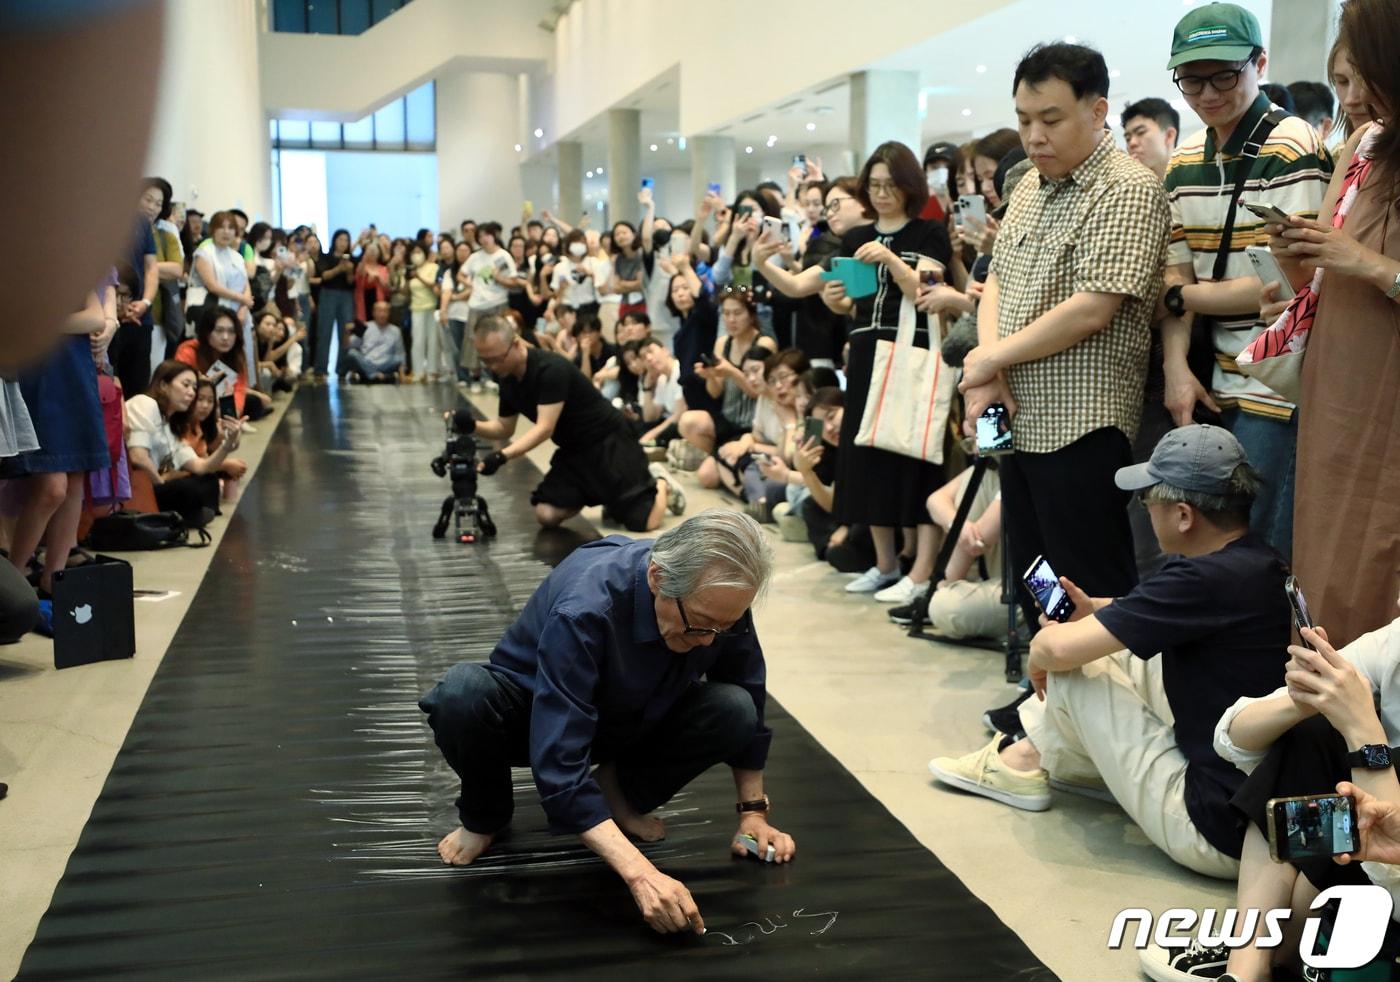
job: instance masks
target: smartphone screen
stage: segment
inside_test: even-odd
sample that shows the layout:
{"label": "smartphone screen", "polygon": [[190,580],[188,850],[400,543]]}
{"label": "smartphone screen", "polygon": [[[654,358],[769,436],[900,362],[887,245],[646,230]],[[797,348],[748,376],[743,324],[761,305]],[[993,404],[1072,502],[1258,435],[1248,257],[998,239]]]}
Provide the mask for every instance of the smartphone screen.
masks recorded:
{"label": "smartphone screen", "polygon": [[808,416],[804,423],[804,438],[819,441],[823,441],[824,427],[824,421],[820,418]]}
{"label": "smartphone screen", "polygon": [[721,191],[721,185],[715,181],[708,184],[708,192],[712,194],[719,195]]}
{"label": "smartphone screen", "polygon": [[641,182],[641,187],[644,189],[654,189],[655,184],[654,179],[649,177],[647,178],[643,178]]}
{"label": "smartphone screen", "polygon": [[1344,853],[1354,853],[1360,848],[1354,799],[1336,793],[1269,800],[1267,808],[1271,854],[1276,861],[1283,862],[1314,858],[1327,858]]}
{"label": "smartphone screen", "polygon": [[927,268],[919,271],[919,278],[921,285],[928,287],[936,286],[939,282],[939,274],[937,270],[931,268]]}
{"label": "smartphone screen", "polygon": [[1023,577],[1023,581],[1046,616],[1052,620],[1065,623],[1073,613],[1075,608],[1054,571],[1044,557],[1040,555],[1032,564]]}
{"label": "smartphone screen", "polygon": [[988,456],[1007,454],[1013,451],[1010,417],[1004,404],[994,403],[988,407],[978,419],[976,424],[978,453]]}

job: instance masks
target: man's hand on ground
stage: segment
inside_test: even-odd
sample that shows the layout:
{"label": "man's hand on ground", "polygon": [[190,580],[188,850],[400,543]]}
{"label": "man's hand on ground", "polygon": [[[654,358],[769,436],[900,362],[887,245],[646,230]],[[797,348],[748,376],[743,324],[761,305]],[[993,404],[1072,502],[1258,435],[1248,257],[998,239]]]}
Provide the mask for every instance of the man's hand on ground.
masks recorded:
{"label": "man's hand on ground", "polygon": [[773,863],[784,863],[792,860],[796,850],[795,842],[791,836],[771,826],[765,813],[752,812],[747,814],[741,819],[735,838],[731,843],[731,851],[736,855],[742,856],[747,854],[747,849],[738,841],[738,836],[746,834],[757,840],[759,859],[765,859],[770,845],[773,849]]}
{"label": "man's hand on ground", "polygon": [[639,910],[646,921],[657,933],[672,933],[690,930],[697,934],[705,933],[703,919],[688,889],[680,882],[651,867],[648,871],[627,882]]}

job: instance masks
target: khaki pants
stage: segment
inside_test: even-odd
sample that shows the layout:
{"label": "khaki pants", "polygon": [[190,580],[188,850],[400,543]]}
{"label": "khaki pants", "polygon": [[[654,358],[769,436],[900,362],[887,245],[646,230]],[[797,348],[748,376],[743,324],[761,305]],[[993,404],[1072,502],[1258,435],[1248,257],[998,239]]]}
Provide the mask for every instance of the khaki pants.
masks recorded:
{"label": "khaki pants", "polygon": [[962,580],[949,583],[935,591],[928,612],[932,630],[951,639],[1004,636],[1009,615],[1006,605],[1001,602],[1002,588],[1001,579],[992,580],[980,581]]}
{"label": "khaki pants", "polygon": [[1184,799],[1187,761],[1175,742],[1171,713],[1161,684],[1159,657],[1146,662],[1123,650],[1069,672],[1050,673],[1045,702],[1033,697],[1022,704],[1019,715],[1025,732],[1042,757],[1042,766],[1056,779],[1079,785],[1105,785],[1120,805],[1157,847],[1178,863],[1206,876],[1236,880],[1239,862],[1216,850],[1198,831],[1188,815]]}

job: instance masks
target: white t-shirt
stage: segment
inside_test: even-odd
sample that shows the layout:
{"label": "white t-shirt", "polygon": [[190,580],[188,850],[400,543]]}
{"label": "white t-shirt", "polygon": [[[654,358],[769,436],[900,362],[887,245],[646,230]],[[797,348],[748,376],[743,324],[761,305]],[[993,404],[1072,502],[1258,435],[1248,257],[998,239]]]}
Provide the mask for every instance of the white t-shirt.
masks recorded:
{"label": "white t-shirt", "polygon": [[470,310],[492,309],[504,306],[508,303],[508,290],[496,282],[497,275],[513,277],[517,274],[514,260],[506,250],[498,249],[489,255],[485,250],[477,250],[468,259],[463,268],[472,280],[472,293],[468,301]]}
{"label": "white t-shirt", "polygon": [[[187,306],[199,306],[206,301],[208,294],[207,286],[202,280],[197,262],[201,257],[212,265],[218,284],[235,293],[241,293],[248,288],[247,269],[242,255],[236,249],[216,246],[212,239],[208,239],[196,248],[191,266],[189,287],[187,293]],[[237,309],[238,303],[221,297],[219,304],[229,309]]]}
{"label": "white t-shirt", "polygon": [[553,288],[563,303],[576,308],[586,304],[595,304],[600,302],[595,279],[605,280],[609,273],[610,264],[605,260],[590,256],[576,262],[570,257],[563,258],[556,265],[552,282]]}
{"label": "white t-shirt", "polygon": [[683,389],[680,382],[679,364],[672,371],[658,379],[653,396],[655,402],[662,408],[664,416],[668,417],[674,413],[683,398]]}
{"label": "white t-shirt", "polygon": [[764,443],[781,447],[785,433],[785,426],[775,404],[765,396],[759,396],[755,406],[752,429]]}
{"label": "white t-shirt", "polygon": [[161,414],[158,404],[152,397],[142,394],[128,399],[124,405],[128,431],[127,438],[128,447],[145,449],[161,474],[180,469],[198,457],[195,451],[175,434]]}

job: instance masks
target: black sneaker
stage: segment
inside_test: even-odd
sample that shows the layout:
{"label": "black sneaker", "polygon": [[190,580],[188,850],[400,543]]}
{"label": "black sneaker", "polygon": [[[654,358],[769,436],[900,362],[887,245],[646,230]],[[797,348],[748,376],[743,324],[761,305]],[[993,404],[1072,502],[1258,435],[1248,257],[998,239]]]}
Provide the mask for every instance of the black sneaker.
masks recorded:
{"label": "black sneaker", "polygon": [[917,614],[922,621],[927,622],[926,607],[926,599],[923,595],[909,603],[892,608],[888,612],[888,616],[893,623],[903,626],[911,624]]}
{"label": "black sneaker", "polygon": [[1184,948],[1165,949],[1153,943],[1139,953],[1140,966],[1146,975],[1155,982],[1199,982],[1206,979],[1215,982],[1235,982],[1234,977],[1225,972],[1230,950],[1222,945],[1209,947],[1201,945],[1198,941],[1193,941]]}
{"label": "black sneaker", "polygon": [[1033,689],[1027,687],[1017,698],[1007,705],[985,711],[982,717],[984,724],[990,731],[999,732],[1018,737],[1024,735],[1019,718],[1019,708],[1033,693]]}

